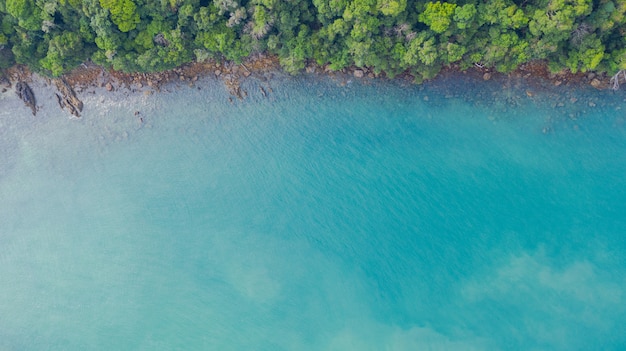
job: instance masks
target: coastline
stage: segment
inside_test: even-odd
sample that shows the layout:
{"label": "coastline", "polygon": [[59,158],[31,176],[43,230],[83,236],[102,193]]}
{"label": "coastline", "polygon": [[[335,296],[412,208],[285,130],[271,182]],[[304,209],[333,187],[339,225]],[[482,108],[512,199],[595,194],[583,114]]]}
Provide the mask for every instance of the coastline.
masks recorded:
{"label": "coastline", "polygon": [[[79,93],[89,88],[101,88],[109,92],[121,89],[125,89],[132,93],[142,93],[146,96],[161,91],[161,88],[170,83],[186,84],[192,87],[199,79],[210,77],[221,80],[232,98],[245,99],[248,93],[241,89],[241,82],[250,77],[256,77],[264,81],[271,80],[275,74],[288,75],[280,66],[278,57],[260,54],[250,57],[240,64],[229,61],[220,62],[211,60],[203,62],[192,62],[168,71],[147,73],[131,73],[109,70],[101,66],[88,62],[57,78],[46,77],[33,73],[24,65],[17,65],[0,72],[0,88],[5,94],[19,83],[31,83],[34,79],[42,79],[47,85],[56,86],[56,94],[60,109],[66,109],[74,117],[79,118],[83,103],[78,99],[74,90]],[[538,90],[550,87],[558,89],[562,87],[579,88],[593,87],[598,90],[610,90],[611,78],[603,74],[598,74],[594,72],[574,74],[566,70],[555,74],[550,72],[544,62],[533,62],[522,65],[511,73],[506,74],[500,73],[491,68],[476,66],[463,71],[457,66],[446,67],[432,80],[416,83],[414,77],[407,72],[390,79],[384,73],[378,74],[367,68],[351,67],[334,72],[327,66],[321,66],[310,62],[300,74],[339,77],[342,85],[351,79],[367,81],[386,80],[408,82],[412,84],[422,84],[441,78],[468,77],[481,85],[481,81],[497,81],[504,82],[511,79],[521,80],[528,86]],[[29,105],[18,89],[15,89],[22,100],[36,113],[36,102]],[[526,95],[531,98],[535,93],[527,90]],[[263,97],[267,95],[266,91],[262,90]]]}

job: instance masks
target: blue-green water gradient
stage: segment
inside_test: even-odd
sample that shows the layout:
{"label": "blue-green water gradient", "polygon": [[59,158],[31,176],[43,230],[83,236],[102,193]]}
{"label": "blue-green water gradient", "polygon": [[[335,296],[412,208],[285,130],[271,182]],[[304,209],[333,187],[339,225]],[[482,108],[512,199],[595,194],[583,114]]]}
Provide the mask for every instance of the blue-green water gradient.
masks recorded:
{"label": "blue-green water gradient", "polygon": [[[12,97],[3,96],[0,124],[0,350],[622,350],[626,345],[626,133],[623,94],[566,88],[552,89],[508,81],[483,83],[444,78],[421,87],[398,83],[298,77],[266,81],[253,79],[244,83],[248,98],[230,102],[223,86],[208,80],[195,87],[175,87],[151,96],[129,93],[85,92],[86,112],[81,120],[69,120],[51,108],[35,117]],[[271,93],[265,98],[258,86]]]}

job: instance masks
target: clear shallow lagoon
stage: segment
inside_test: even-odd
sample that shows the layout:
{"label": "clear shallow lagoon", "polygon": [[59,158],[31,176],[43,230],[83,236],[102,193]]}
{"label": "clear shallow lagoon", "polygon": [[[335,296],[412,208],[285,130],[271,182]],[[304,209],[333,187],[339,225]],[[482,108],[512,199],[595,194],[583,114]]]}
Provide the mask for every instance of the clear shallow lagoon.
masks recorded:
{"label": "clear shallow lagoon", "polygon": [[[527,87],[516,81],[478,83],[444,78],[421,87],[390,82],[365,84],[347,79],[278,79],[267,82],[252,79],[244,83],[249,98],[231,103],[221,82],[203,81],[200,90],[184,86],[154,95],[84,91],[81,96],[86,106],[82,120],[68,120],[41,82],[33,85],[43,107],[36,118],[11,92],[0,96],[0,350],[591,350],[623,350],[626,346],[626,115],[625,93]],[[258,86],[272,92],[264,98]]]}

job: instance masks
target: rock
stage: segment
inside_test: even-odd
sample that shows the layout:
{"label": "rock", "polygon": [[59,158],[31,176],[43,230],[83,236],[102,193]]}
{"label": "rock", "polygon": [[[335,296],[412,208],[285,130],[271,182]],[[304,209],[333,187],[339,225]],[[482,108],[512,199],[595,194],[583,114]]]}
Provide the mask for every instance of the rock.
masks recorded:
{"label": "rock", "polygon": [[222,74],[221,70],[218,69],[214,71],[215,76],[218,77]]}
{"label": "rock", "polygon": [[572,103],[575,103],[579,100],[577,98],[573,97],[571,98],[570,99],[571,104]]}
{"label": "rock", "polygon": [[184,75],[180,75],[179,78],[180,81],[185,81],[185,79]]}
{"label": "rock", "polygon": [[143,86],[144,85],[140,82],[139,83],[138,81],[137,86],[140,90]]}
{"label": "rock", "polygon": [[602,83],[599,79],[595,78],[593,78],[590,83],[590,85],[597,89],[601,89],[603,88]]}
{"label": "rock", "polygon": [[144,90],[144,95],[147,96],[151,95],[153,93],[152,90],[146,90],[145,92]]}
{"label": "rock", "polygon": [[588,74],[587,77],[590,80],[594,79],[596,76],[596,74],[592,72]]}
{"label": "rock", "polygon": [[248,71],[244,71],[243,74],[244,77],[248,77],[252,74]]}
{"label": "rock", "polygon": [[315,67],[313,66],[307,66],[306,69],[306,73],[310,74],[315,73]]}
{"label": "rock", "polygon": [[80,112],[82,112],[83,105],[82,101],[77,98],[75,92],[69,84],[68,84],[64,79],[61,78],[53,80],[60,94],[56,94],[58,103],[62,110],[66,108],[73,116],[80,117]]}
{"label": "rock", "polygon": [[106,90],[110,92],[111,91],[113,91],[113,86],[109,81],[105,86]]}
{"label": "rock", "polygon": [[26,106],[30,107],[33,115],[36,116],[36,102],[35,97],[31,89],[26,82],[20,81],[15,85],[17,95],[26,105]]}
{"label": "rock", "polygon": [[370,72],[369,74],[368,72],[368,77],[371,78],[375,78],[375,77],[374,73]]}
{"label": "rock", "polygon": [[533,97],[534,95],[535,94],[530,91],[528,90],[527,89],[526,94],[528,97]]}
{"label": "rock", "polygon": [[424,96],[423,99],[425,101],[429,101],[429,97],[428,96]]}
{"label": "rock", "polygon": [[483,78],[485,81],[490,80],[491,76],[491,73],[487,72],[485,74],[484,72]]}
{"label": "rock", "polygon": [[591,101],[587,104],[591,107],[595,107],[596,105],[597,104],[592,101]]}
{"label": "rock", "polygon": [[358,69],[353,72],[355,73],[353,73],[356,78],[361,78],[365,75],[364,74],[363,70]]}
{"label": "rock", "polygon": [[554,82],[554,86],[560,86],[562,83],[562,81],[558,80]]}
{"label": "rock", "polygon": [[4,88],[9,88],[11,87],[11,83],[9,79],[6,77],[2,75],[0,75],[0,86],[2,86]]}

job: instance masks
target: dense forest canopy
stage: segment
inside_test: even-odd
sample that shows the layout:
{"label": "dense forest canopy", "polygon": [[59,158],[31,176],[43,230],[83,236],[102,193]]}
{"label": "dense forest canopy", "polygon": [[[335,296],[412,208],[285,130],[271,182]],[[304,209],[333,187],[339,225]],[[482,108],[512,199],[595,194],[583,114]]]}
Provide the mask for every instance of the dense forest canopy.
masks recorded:
{"label": "dense forest canopy", "polygon": [[304,67],[308,59],[336,70],[352,65],[368,67],[391,76],[408,70],[419,79],[434,77],[444,65],[456,64],[464,69],[477,63],[506,73],[531,60],[545,60],[553,72],[568,69],[573,72],[602,71],[612,74],[626,68],[626,0],[460,0],[438,1],[410,0],[0,0],[0,69],[19,62],[45,74],[57,76],[87,60],[118,70],[140,72],[166,70],[194,60],[225,59],[237,61],[257,52],[276,54],[287,71],[296,72]]}

